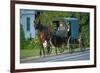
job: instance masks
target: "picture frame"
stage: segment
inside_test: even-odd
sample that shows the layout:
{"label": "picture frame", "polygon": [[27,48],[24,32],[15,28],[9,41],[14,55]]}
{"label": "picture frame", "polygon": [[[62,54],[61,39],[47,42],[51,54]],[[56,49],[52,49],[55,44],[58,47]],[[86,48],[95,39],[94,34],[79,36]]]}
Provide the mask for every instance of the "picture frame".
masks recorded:
{"label": "picture frame", "polygon": [[[11,30],[11,35],[10,40],[11,38],[11,58],[10,65],[11,63],[11,68],[10,68],[12,73],[15,72],[21,72],[36,71],[54,70],[65,69],[72,69],[85,68],[96,67],[96,6],[94,5],[87,5],[71,4],[55,3],[40,2],[26,1],[11,1],[11,28],[10,26]],[[24,64],[20,65],[20,47],[17,46],[20,46],[20,40],[18,36],[20,36],[19,26],[20,20],[20,10],[22,9],[27,9],[40,10],[44,11],[43,10],[51,11],[49,10],[54,11],[63,11],[78,12],[88,12],[90,15],[90,23],[89,21],[90,25],[90,52],[90,57],[89,61],[80,61],[81,64],[77,64],[80,62],[74,61],[73,61],[68,65],[67,61],[61,63],[59,62],[55,63],[57,62],[52,62],[52,65],[50,62],[46,63],[43,62],[42,64],[38,63],[28,63],[28,65]],[[72,65],[70,64],[73,63]],[[16,25],[17,24],[19,25]],[[28,66],[30,67],[27,67]]]}

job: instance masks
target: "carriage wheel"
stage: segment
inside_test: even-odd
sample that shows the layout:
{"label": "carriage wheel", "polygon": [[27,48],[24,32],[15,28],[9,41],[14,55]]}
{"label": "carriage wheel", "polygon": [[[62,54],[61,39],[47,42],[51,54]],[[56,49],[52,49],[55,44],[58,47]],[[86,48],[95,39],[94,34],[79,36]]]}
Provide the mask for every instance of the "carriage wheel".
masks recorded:
{"label": "carriage wheel", "polygon": [[63,44],[61,48],[59,48],[59,52],[62,53],[64,52],[64,48],[65,48]]}
{"label": "carriage wheel", "polygon": [[79,45],[80,51],[84,51],[85,49],[85,38],[81,33],[80,39],[79,37],[80,41],[79,39]]}
{"label": "carriage wheel", "polygon": [[68,44],[67,45],[70,53],[71,51],[71,53],[74,52],[74,49],[77,48],[78,42],[77,44],[77,39],[75,39],[71,38],[71,35],[68,39]]}
{"label": "carriage wheel", "polygon": [[69,52],[72,52],[72,48],[71,50],[72,45],[71,40],[71,35],[68,39],[67,43],[67,47],[69,50]]}

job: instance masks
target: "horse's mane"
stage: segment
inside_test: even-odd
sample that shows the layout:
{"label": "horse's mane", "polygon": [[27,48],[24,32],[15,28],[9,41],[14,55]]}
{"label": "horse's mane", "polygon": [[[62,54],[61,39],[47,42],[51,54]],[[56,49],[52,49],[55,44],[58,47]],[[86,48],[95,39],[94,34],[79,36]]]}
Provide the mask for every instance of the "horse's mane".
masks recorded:
{"label": "horse's mane", "polygon": [[37,24],[38,26],[38,30],[41,31],[48,30],[48,27],[42,24]]}

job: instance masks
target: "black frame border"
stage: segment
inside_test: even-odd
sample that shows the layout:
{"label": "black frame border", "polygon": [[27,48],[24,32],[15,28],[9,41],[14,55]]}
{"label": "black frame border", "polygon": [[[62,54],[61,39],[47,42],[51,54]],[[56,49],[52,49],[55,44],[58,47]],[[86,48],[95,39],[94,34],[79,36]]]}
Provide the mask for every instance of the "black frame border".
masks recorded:
{"label": "black frame border", "polygon": [[[11,7],[10,5],[11,11],[10,9],[11,13],[10,11],[11,19],[10,20],[11,24],[10,29],[11,27],[10,32],[11,32],[10,37],[10,46],[11,50],[10,53],[11,51],[10,58],[11,56],[10,63],[10,71],[11,73],[18,72],[24,72],[35,71],[39,71],[52,70],[67,69],[72,69],[81,68],[85,68],[96,67],[96,6],[94,5],[86,5],[74,4],[70,4],[56,3],[41,2],[26,1],[13,1],[15,0],[11,1]],[[23,69],[15,69],[15,4],[21,4],[36,5],[40,5],[44,6],[42,5],[49,6],[55,6],[66,7],[70,7],[85,8],[90,8],[94,9],[94,64],[92,65],[88,65],[74,66],[70,66],[56,67],[41,68],[37,68]]]}

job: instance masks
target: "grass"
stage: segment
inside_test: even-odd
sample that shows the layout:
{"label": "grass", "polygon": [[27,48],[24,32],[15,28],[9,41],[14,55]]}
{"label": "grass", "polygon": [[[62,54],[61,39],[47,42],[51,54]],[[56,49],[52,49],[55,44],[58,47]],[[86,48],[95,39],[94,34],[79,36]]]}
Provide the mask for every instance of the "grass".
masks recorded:
{"label": "grass", "polygon": [[[40,56],[40,48],[34,48],[32,49],[21,49],[20,52],[20,58],[23,59],[29,57],[30,57]],[[52,53],[51,54],[55,55],[56,53],[55,54],[55,49],[52,48]],[[59,54],[59,51],[60,53],[59,48],[56,49],[58,49],[57,51]],[[60,47],[60,49],[61,49],[61,48]]]}
{"label": "grass", "polygon": [[[40,48],[34,48],[32,49],[21,49],[20,52],[20,58],[23,59],[29,57],[31,57],[40,56],[39,51],[40,53]],[[53,55],[57,54],[55,52],[55,49],[52,49],[52,53],[51,54]],[[78,48],[76,48],[72,50],[75,51],[73,52],[81,50]],[[69,50],[64,48],[64,52],[69,52]],[[57,52],[59,53],[61,52],[58,50],[62,48],[57,48]]]}
{"label": "grass", "polygon": [[20,52],[20,57],[21,59],[29,57],[39,56],[39,48],[35,49],[21,49]]}

